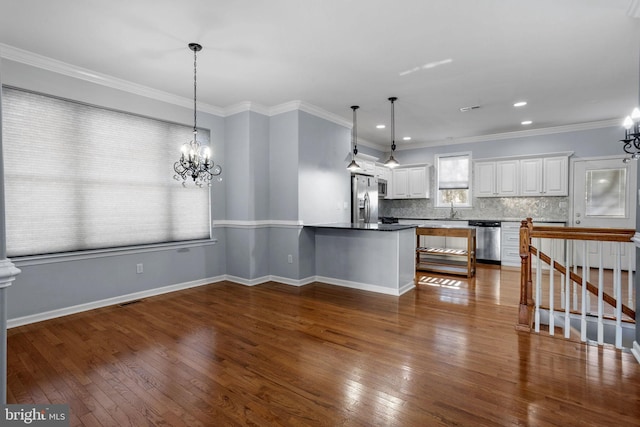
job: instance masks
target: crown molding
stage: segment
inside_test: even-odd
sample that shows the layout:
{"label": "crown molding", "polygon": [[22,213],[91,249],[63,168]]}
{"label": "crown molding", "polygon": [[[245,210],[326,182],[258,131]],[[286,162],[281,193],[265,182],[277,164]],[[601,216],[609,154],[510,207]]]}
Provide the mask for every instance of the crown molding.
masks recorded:
{"label": "crown molding", "polygon": [[262,114],[268,116],[273,116],[293,111],[303,111],[312,115],[348,128],[352,128],[352,122],[344,119],[337,115],[329,112],[321,108],[302,101],[296,100],[269,107],[259,104],[247,101],[236,104],[225,108],[223,113],[224,117],[243,112],[250,111]]}
{"label": "crown molding", "polygon": [[[70,64],[8,45],[0,43],[0,57],[9,60],[71,77],[81,80],[186,108],[192,108],[193,100],[114,77]],[[314,105],[297,100],[269,107],[257,103],[246,101],[223,108],[199,102],[197,110],[221,117],[225,117],[242,112],[251,111],[268,116],[272,116],[292,111],[301,111],[351,129],[352,122]],[[419,143],[398,144],[396,150],[400,151],[414,149],[447,145],[481,142],[543,135],[618,126],[620,120],[610,120],[577,124],[504,133]],[[360,139],[357,144],[384,151],[387,146]],[[640,17],[640,0],[633,0],[629,10],[635,9]]]}
{"label": "crown molding", "polygon": [[248,101],[244,101],[224,108],[222,116],[227,117],[240,113],[249,111],[258,113],[263,115],[270,116],[270,108],[267,107],[260,104]]}
{"label": "crown molding", "polygon": [[[0,43],[0,57],[9,60],[53,72],[88,82],[119,90],[175,105],[187,108],[192,108],[193,104],[193,100],[155,89],[84,68],[70,64],[41,55]],[[222,116],[225,111],[219,107],[203,103],[198,103],[198,110],[215,115]]]}
{"label": "crown molding", "polygon": [[621,120],[615,119],[559,126],[553,127],[533,129],[520,131],[461,138],[455,138],[437,141],[420,143],[413,143],[409,145],[400,145],[395,149],[398,151],[446,145],[451,145],[482,142],[538,136],[596,129],[619,126]]}

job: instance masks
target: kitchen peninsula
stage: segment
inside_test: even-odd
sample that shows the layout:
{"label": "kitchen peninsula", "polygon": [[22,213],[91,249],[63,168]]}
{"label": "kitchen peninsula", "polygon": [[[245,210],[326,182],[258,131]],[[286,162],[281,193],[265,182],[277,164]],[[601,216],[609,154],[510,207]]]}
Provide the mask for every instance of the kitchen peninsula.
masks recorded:
{"label": "kitchen peninsula", "polygon": [[415,287],[414,281],[415,271],[415,225],[333,223],[304,226],[314,231],[315,245],[315,263],[317,280],[336,285],[399,296]]}

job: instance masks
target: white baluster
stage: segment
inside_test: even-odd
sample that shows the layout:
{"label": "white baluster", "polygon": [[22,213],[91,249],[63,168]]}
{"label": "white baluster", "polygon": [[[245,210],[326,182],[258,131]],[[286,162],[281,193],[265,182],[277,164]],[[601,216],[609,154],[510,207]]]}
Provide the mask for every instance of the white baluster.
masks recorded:
{"label": "white baluster", "polygon": [[614,243],[616,249],[615,258],[616,259],[614,273],[614,288],[616,288],[615,296],[616,304],[615,310],[616,324],[616,329],[615,344],[616,348],[621,349],[622,347],[622,329],[621,325],[622,309],[621,275],[621,242]]}
{"label": "white baluster", "polygon": [[565,298],[566,298],[564,303],[565,307],[564,337],[568,339],[570,336],[570,305],[571,287],[569,263],[572,245],[570,241],[566,241],[565,262],[566,273],[565,276]]}
{"label": "white baluster", "polygon": [[541,279],[542,275],[540,251],[541,247],[541,239],[537,237],[536,242],[537,240],[538,256],[536,262],[536,276],[535,299],[535,312],[534,316],[535,326],[535,332],[538,333],[540,332],[540,319]]}
{"label": "white baluster", "polygon": [[[572,297],[573,305],[573,309],[577,312],[579,307],[578,304],[578,287],[577,289],[578,284],[575,282],[571,281],[572,285],[573,293],[573,299]],[[573,263],[573,273],[577,275],[577,263]],[[574,252],[573,249],[574,247],[575,249],[575,245],[579,243],[579,241],[572,241],[572,253]],[[570,259],[573,261],[573,255]]]}
{"label": "white baluster", "polygon": [[599,260],[598,281],[598,301],[597,305],[598,307],[597,340],[599,345],[604,345],[604,335],[603,312],[604,304],[603,300],[604,290],[603,291],[604,283],[604,279],[603,275],[604,271],[603,266],[603,242],[599,240],[598,245],[598,256]]}
{"label": "white baluster", "polygon": [[555,244],[551,246],[550,255],[550,269],[549,292],[549,333],[552,337],[554,334],[555,325],[554,306],[554,281],[555,277],[554,270],[555,248]]}
{"label": "white baluster", "polygon": [[[589,254],[590,254],[589,248],[591,243],[586,241],[585,240],[586,246],[586,253],[584,257],[584,261],[583,274],[586,280],[586,282],[590,282],[590,258]],[[592,313],[591,306],[591,293],[586,291],[586,307],[588,313]],[[584,287],[586,288],[586,284]]]}
{"label": "white baluster", "polygon": [[587,251],[587,241],[582,241],[583,250],[582,255],[583,260],[582,261],[583,270],[582,279],[581,299],[582,304],[581,311],[581,341],[586,343],[587,337],[587,332],[586,309],[586,302],[587,298],[586,287],[587,289],[586,276],[584,266],[586,265]]}
{"label": "white baluster", "polygon": [[635,245],[632,243],[626,243],[627,247],[629,248],[628,255],[628,297],[628,304],[631,308],[633,305],[633,291],[634,287],[633,272],[633,264],[635,253]]}

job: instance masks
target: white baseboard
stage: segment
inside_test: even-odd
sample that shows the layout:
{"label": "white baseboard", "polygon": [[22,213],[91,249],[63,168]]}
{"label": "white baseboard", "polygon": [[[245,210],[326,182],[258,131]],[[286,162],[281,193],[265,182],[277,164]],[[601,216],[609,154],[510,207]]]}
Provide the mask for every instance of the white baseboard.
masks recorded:
{"label": "white baseboard", "polygon": [[127,302],[200,286],[224,281],[228,281],[247,286],[254,286],[271,281],[299,287],[315,282],[321,282],[333,285],[390,295],[399,296],[407,292],[415,287],[413,281],[408,283],[397,289],[390,288],[374,285],[319,276],[312,276],[302,279],[291,279],[279,276],[269,275],[253,279],[247,279],[230,275],[223,275],[137,292],[77,305],[7,320],[7,328],[12,328],[42,321]]}
{"label": "white baseboard", "polygon": [[51,319],[82,312],[135,300],[205,285],[218,282],[225,280],[224,276],[219,276],[177,284],[119,296],[63,308],[7,320],[7,328],[12,328]]}
{"label": "white baseboard", "polygon": [[633,342],[633,347],[631,350],[631,352],[639,363],[640,363],[640,344],[636,341]]}
{"label": "white baseboard", "polygon": [[414,287],[413,281],[397,289],[363,283],[331,278],[322,276],[316,276],[316,281],[333,285],[379,293],[396,296],[399,296],[406,292]]}

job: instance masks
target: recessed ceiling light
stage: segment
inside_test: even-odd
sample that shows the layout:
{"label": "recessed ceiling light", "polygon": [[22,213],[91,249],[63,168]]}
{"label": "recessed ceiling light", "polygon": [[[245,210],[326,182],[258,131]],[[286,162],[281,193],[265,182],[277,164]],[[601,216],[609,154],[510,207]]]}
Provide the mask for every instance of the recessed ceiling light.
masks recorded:
{"label": "recessed ceiling light", "polygon": [[530,120],[524,120],[526,121],[522,121],[521,124],[524,125],[531,125],[532,123],[532,121]]}
{"label": "recessed ceiling light", "polygon": [[481,107],[478,105],[472,105],[474,106],[469,106],[463,107],[459,109],[462,112],[467,112],[473,110],[478,109]]}
{"label": "recessed ceiling light", "polygon": [[386,125],[382,124],[379,124],[377,125],[376,126],[377,129],[382,129],[386,128]]}
{"label": "recessed ceiling light", "polygon": [[521,107],[527,105],[527,102],[525,101],[521,101],[514,103],[513,106],[516,107]]}
{"label": "recessed ceiling light", "polygon": [[404,139],[403,140],[407,141],[411,140],[411,137],[407,136],[406,136],[402,138]]}

